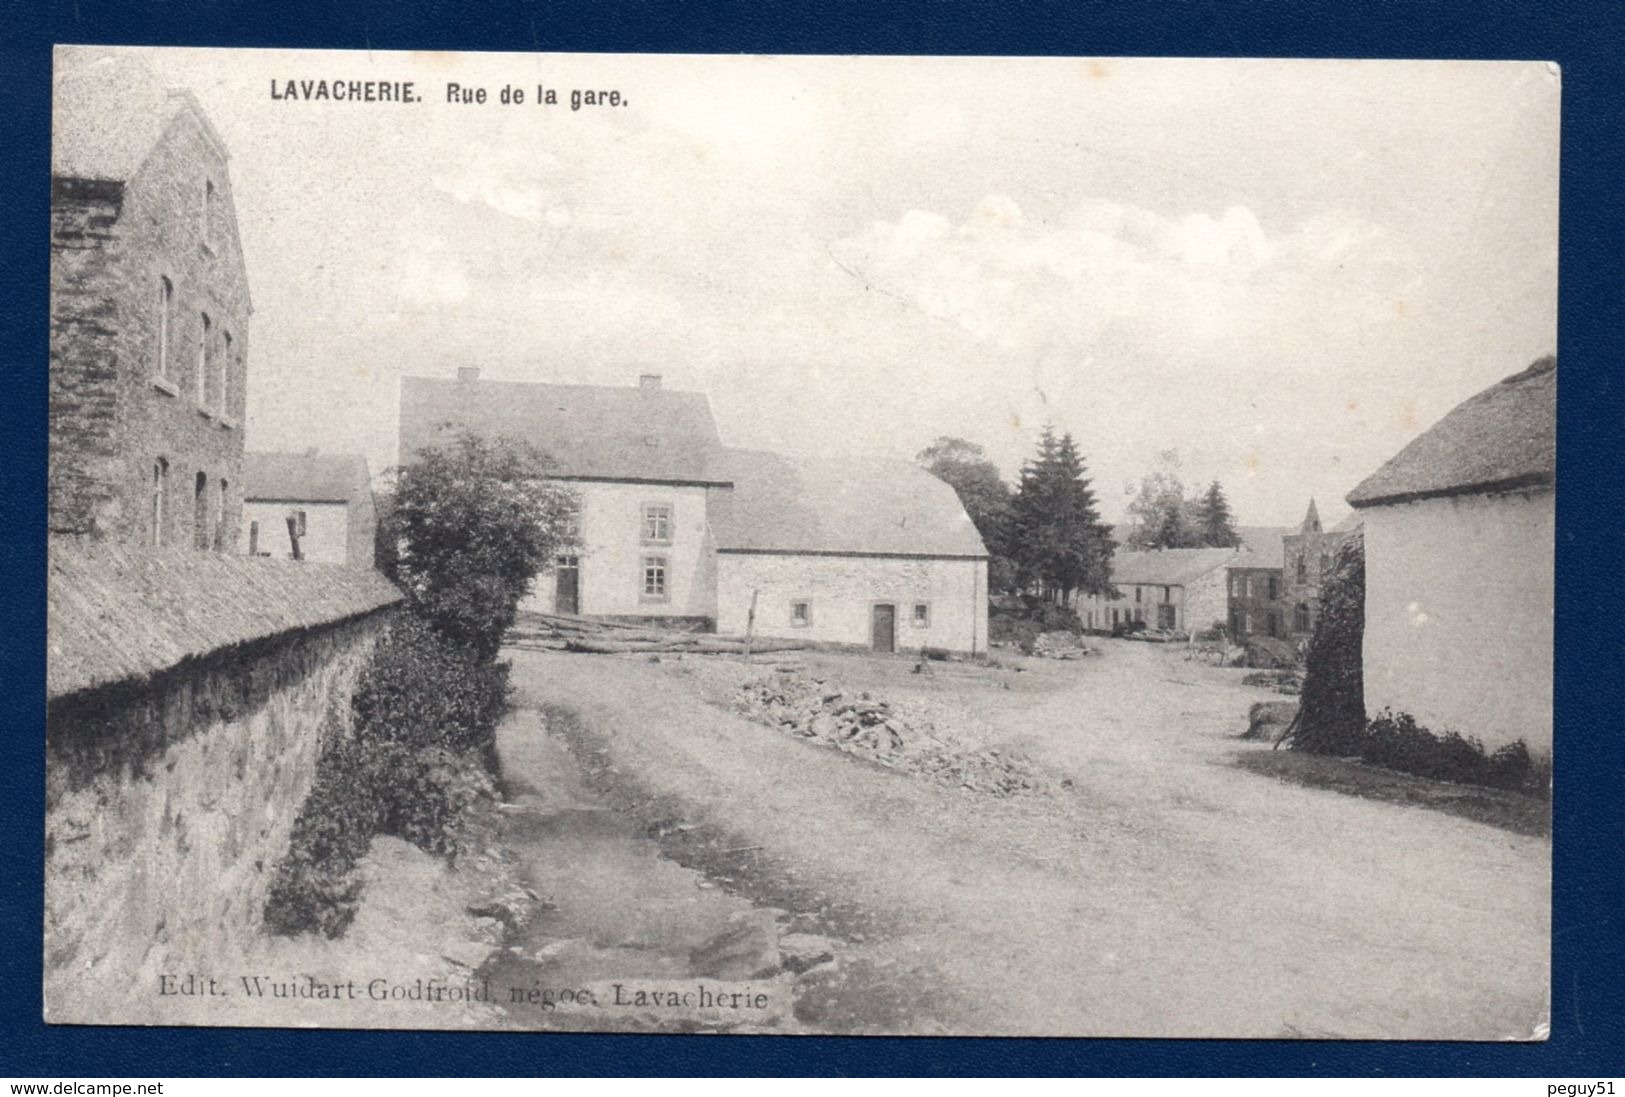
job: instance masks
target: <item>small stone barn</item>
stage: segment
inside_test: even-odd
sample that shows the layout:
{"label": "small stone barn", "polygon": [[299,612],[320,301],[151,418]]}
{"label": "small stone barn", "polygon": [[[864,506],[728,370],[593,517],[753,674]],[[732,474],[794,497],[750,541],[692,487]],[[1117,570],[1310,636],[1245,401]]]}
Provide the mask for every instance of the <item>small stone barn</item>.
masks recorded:
{"label": "small stone barn", "polygon": [[1347,499],[1364,521],[1366,579],[1363,665],[1366,712],[1407,713],[1435,732],[1450,730],[1477,737],[1490,749],[1522,738],[1532,750],[1551,750],[1555,509],[1556,361],[1547,357],[1465,401],[1357,486]]}

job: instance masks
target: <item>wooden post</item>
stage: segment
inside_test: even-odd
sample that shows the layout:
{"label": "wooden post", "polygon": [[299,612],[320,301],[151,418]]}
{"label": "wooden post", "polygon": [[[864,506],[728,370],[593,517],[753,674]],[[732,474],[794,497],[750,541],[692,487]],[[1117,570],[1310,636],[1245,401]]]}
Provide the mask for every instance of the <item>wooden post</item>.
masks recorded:
{"label": "wooden post", "polygon": [[289,514],[286,519],[289,534],[292,558],[297,561],[303,559],[296,515]]}
{"label": "wooden post", "polygon": [[753,588],[751,600],[747,618],[747,628],[744,643],[744,655],[748,659],[752,652],[753,635],[759,589]]}

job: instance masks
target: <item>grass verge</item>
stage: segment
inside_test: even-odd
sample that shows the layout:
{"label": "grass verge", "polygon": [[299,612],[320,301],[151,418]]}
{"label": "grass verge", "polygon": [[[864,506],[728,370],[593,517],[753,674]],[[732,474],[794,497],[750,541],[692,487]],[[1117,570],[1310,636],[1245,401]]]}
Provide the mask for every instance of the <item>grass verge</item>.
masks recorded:
{"label": "grass verge", "polygon": [[1236,764],[1249,771],[1307,787],[1325,789],[1369,799],[1436,810],[1525,835],[1549,838],[1551,821],[1550,803],[1519,793],[1440,781],[1389,770],[1351,759],[1302,752],[1250,750],[1236,754]]}

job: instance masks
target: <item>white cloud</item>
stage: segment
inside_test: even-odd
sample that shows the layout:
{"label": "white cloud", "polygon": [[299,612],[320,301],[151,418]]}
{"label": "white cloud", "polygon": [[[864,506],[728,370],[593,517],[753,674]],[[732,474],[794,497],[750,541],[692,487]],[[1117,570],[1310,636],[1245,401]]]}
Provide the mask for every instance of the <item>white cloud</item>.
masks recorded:
{"label": "white cloud", "polygon": [[551,224],[558,206],[550,206],[544,189],[537,182],[523,177],[529,165],[517,161],[511,153],[506,155],[484,148],[472,149],[466,164],[455,172],[439,173],[431,177],[432,185],[461,203],[477,202],[506,215],[530,222],[539,222],[546,216]]}
{"label": "white cloud", "polygon": [[1032,219],[1008,196],[989,195],[962,224],[918,208],[835,245],[831,254],[876,287],[911,303],[930,316],[952,321],[979,340],[1012,354],[1058,347],[1092,348],[1102,341],[1159,347],[1168,355],[1200,358],[1234,353],[1241,344],[1256,350],[1299,348],[1312,334],[1367,323],[1395,296],[1414,288],[1419,276],[1414,254],[1392,231],[1346,214],[1324,213],[1273,239],[1247,207],[1234,206],[1217,216],[1198,211],[1174,218],[1122,203],[1085,202],[1053,222]]}

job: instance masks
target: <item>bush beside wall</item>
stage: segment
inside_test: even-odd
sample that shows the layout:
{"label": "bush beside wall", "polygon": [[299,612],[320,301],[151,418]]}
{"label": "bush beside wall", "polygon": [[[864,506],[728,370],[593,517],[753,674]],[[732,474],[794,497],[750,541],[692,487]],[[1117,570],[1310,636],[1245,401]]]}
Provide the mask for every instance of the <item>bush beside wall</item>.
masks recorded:
{"label": "bush beside wall", "polygon": [[277,933],[318,931],[330,937],[341,935],[355,915],[361,891],[353,871],[377,834],[396,836],[430,852],[455,855],[461,851],[463,828],[478,805],[496,795],[487,767],[493,753],[495,729],[506,707],[508,668],[447,639],[419,616],[404,613],[375,649],[352,698],[353,734],[329,744],[319,763],[316,780],[295,821],[289,852],[279,866],[265,908],[267,926]]}

